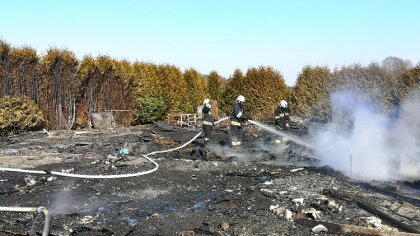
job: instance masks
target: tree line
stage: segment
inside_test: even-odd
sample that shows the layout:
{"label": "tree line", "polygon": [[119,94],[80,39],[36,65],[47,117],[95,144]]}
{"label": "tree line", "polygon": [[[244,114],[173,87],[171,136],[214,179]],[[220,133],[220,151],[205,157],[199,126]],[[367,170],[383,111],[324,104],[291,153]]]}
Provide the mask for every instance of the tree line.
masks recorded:
{"label": "tree line", "polygon": [[381,65],[373,63],[367,66],[355,64],[332,70],[327,67],[318,67],[306,66],[299,75],[294,89],[288,88],[281,73],[273,68],[264,66],[249,68],[245,73],[238,69],[227,79],[222,78],[216,71],[212,71],[208,76],[204,76],[193,68],[182,71],[174,65],[148,63],[136,61],[118,60],[105,55],[94,57],[88,55],[78,60],[74,53],[66,49],[50,48],[43,55],[39,55],[36,50],[30,47],[13,47],[5,41],[0,41],[0,98],[7,96],[27,97],[38,105],[42,111],[48,128],[53,129],[68,129],[91,126],[89,113],[118,110],[114,115],[120,124],[129,124],[133,121],[132,113],[139,98],[160,98],[166,105],[168,113],[184,112],[193,113],[206,97],[218,101],[221,112],[229,115],[233,104],[238,95],[244,95],[246,99],[246,110],[255,119],[270,119],[275,108],[282,99],[289,101],[293,111],[299,115],[327,120],[331,115],[331,108],[329,104],[329,98],[334,91],[345,89],[358,89],[372,95],[372,101],[385,110],[397,101],[404,99],[409,90],[419,87],[420,67],[412,68],[411,64],[398,58],[389,58],[383,61]]}
{"label": "tree line", "polygon": [[325,122],[330,120],[332,115],[331,95],[335,92],[352,90],[367,95],[363,98],[377,110],[386,113],[399,106],[407,97],[410,92],[420,89],[420,65],[413,67],[410,61],[405,61],[399,58],[393,57],[388,57],[380,63],[371,63],[366,66],[358,64],[353,64],[332,70],[328,67],[314,66],[306,66],[299,75],[290,98],[292,110],[303,117]]}

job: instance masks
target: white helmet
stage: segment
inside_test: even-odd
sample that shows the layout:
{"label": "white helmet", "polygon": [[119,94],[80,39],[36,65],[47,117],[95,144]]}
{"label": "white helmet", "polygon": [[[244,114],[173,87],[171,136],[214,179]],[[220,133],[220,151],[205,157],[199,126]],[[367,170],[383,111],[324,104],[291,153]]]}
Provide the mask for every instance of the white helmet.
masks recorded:
{"label": "white helmet", "polygon": [[204,99],[203,104],[204,105],[205,104],[209,104],[210,102],[210,100],[208,99]]}
{"label": "white helmet", "polygon": [[286,108],[288,105],[286,101],[284,100],[283,99],[280,103],[280,106],[284,108]]}
{"label": "white helmet", "polygon": [[241,103],[245,102],[245,97],[241,95],[239,95],[236,100],[238,102],[243,102]]}

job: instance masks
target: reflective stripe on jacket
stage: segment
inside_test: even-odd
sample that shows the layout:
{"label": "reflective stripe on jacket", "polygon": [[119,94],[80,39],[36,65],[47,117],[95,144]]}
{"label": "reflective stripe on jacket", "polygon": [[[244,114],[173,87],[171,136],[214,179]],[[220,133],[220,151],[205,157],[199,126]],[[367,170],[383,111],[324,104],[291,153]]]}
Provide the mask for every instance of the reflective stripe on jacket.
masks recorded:
{"label": "reflective stripe on jacket", "polygon": [[241,121],[242,121],[241,117],[243,116],[243,108],[240,107],[239,103],[235,103],[234,107],[233,108],[231,119],[231,125],[236,126],[241,126]]}
{"label": "reflective stripe on jacket", "polygon": [[212,116],[211,115],[211,105],[209,104],[204,104],[202,110],[203,116],[203,120],[202,124],[205,125],[213,125],[214,120]]}
{"label": "reflective stripe on jacket", "polygon": [[290,111],[288,107],[286,108],[285,108],[278,106],[275,111],[274,116],[275,114],[275,124],[280,126],[282,127],[286,125],[286,124],[290,122],[290,116],[289,118]]}

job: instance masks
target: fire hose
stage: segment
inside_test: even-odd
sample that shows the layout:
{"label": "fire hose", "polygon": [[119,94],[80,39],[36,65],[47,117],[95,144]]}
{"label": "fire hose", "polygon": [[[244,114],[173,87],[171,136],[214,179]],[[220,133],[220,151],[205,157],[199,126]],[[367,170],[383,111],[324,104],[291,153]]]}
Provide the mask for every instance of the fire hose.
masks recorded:
{"label": "fire hose", "polygon": [[[108,179],[123,178],[140,176],[149,174],[155,172],[159,167],[158,163],[157,163],[148,156],[164,153],[175,151],[185,147],[191,143],[200,136],[203,132],[200,132],[187,142],[182,145],[178,147],[166,150],[156,151],[146,154],[141,155],[156,166],[153,169],[145,171],[128,174],[110,175],[92,175],[76,174],[59,172],[55,171],[33,170],[22,169],[12,168],[0,167],[0,171],[7,171],[24,173],[35,174],[48,174],[60,176],[79,178],[92,179]],[[215,122],[217,124],[225,120],[229,119],[229,117],[225,117]]]}
{"label": "fire hose", "polygon": [[34,212],[39,213],[43,213],[45,217],[44,226],[42,234],[42,236],[48,236],[49,232],[50,221],[51,217],[48,211],[45,207],[34,208],[30,207],[0,207],[0,211],[13,212],[19,212],[32,213]]}

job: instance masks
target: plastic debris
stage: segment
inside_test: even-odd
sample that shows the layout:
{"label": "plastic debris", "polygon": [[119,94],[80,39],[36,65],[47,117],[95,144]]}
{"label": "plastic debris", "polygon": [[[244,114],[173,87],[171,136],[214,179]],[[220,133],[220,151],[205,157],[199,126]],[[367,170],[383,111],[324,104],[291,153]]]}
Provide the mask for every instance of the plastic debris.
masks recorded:
{"label": "plastic debris", "polygon": [[86,216],[81,219],[80,219],[79,223],[80,221],[80,224],[87,224],[92,223],[94,218],[93,217],[93,216],[88,215]]}
{"label": "plastic debris", "polygon": [[51,176],[47,178],[47,181],[50,182],[57,179],[57,177],[53,176]]}
{"label": "plastic debris", "polygon": [[220,229],[222,229],[224,231],[229,229],[230,227],[229,223],[228,222],[224,222],[220,224]]}
{"label": "plastic debris", "polygon": [[32,186],[36,184],[36,179],[35,181],[34,177],[30,176],[26,176],[24,179],[27,186]]}
{"label": "plastic debris", "polygon": [[123,148],[120,152],[120,154],[124,155],[128,155],[129,153],[128,148]]}
{"label": "plastic debris", "polygon": [[286,212],[286,208],[282,207],[278,207],[278,204],[277,206],[276,204],[277,207],[275,208],[271,209],[271,206],[270,208],[271,212],[275,215],[282,218],[284,217]]}
{"label": "plastic debris", "polygon": [[312,228],[312,232],[317,233],[324,232],[328,232],[328,230],[324,225],[320,224]]}
{"label": "plastic debris", "polygon": [[293,214],[290,210],[286,209],[284,213],[284,219],[288,220],[289,221],[293,220],[292,219]]}
{"label": "plastic debris", "polygon": [[69,173],[75,170],[73,169],[75,168],[72,168],[68,169],[62,169],[61,172],[64,173]]}
{"label": "plastic debris", "polygon": [[302,212],[304,214],[310,218],[315,220],[320,219],[321,213],[321,212],[313,208],[306,208],[308,209],[303,209]]}
{"label": "plastic debris", "polygon": [[367,227],[371,227],[380,228],[382,227],[382,220],[376,217],[372,216],[368,217],[361,217],[360,220],[362,225]]}
{"label": "plastic debris", "polygon": [[303,168],[298,168],[290,170],[290,172],[295,172],[300,171],[305,169]]}
{"label": "plastic debris", "polygon": [[137,225],[138,220],[134,218],[135,219],[130,219],[129,218],[128,223],[130,226],[134,226]]}
{"label": "plastic debris", "polygon": [[299,198],[291,200],[297,205],[295,206],[303,205],[304,199],[305,198]]}

